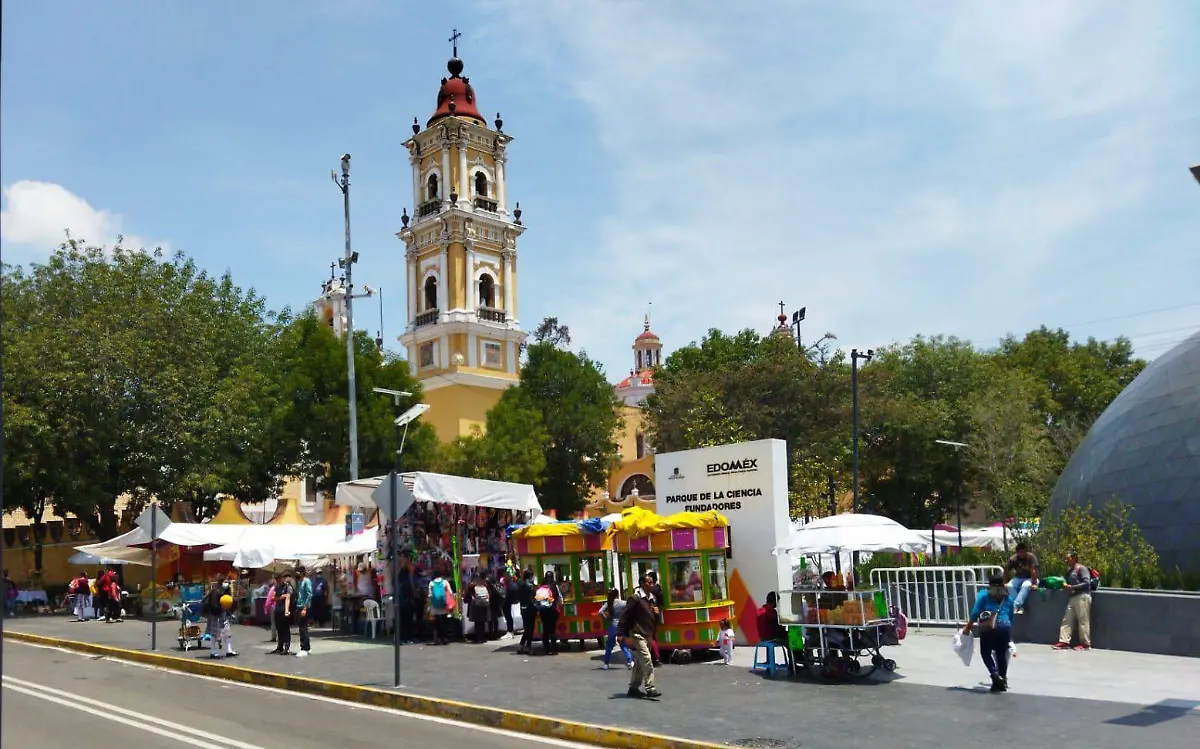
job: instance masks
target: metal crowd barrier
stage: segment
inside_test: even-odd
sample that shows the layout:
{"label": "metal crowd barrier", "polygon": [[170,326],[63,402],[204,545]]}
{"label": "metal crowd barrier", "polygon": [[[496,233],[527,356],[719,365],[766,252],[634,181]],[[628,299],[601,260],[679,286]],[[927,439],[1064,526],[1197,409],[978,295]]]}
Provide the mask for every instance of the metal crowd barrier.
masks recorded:
{"label": "metal crowd barrier", "polygon": [[919,567],[878,568],[871,571],[871,586],[885,591],[890,605],[894,605],[907,616],[910,623],[917,625],[927,624],[938,625],[960,624],[967,620],[979,590],[985,587],[990,576],[1003,573],[1000,566],[923,566]]}

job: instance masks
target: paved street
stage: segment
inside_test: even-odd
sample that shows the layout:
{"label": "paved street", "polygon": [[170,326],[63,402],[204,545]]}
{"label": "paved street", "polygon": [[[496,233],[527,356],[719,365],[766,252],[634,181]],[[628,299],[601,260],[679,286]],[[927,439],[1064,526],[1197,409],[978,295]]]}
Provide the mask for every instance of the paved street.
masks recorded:
{"label": "paved street", "polygon": [[[965,668],[951,652],[947,632],[912,633],[902,646],[886,652],[899,663],[895,676],[828,686],[808,679],[772,681],[748,672],[750,648],[738,648],[735,668],[710,665],[667,666],[659,671],[659,685],[666,695],[660,704],[625,699],[626,671],[599,671],[599,651],[572,651],[555,658],[518,656],[513,641],[480,645],[454,644],[443,649],[411,644],[402,648],[404,691],[479,704],[723,743],[755,738],[773,739],[780,748],[849,749],[883,741],[890,747],[994,747],[997,734],[1008,744],[1104,749],[1135,746],[1192,747],[1200,719],[1200,660],[1110,652],[1057,653],[1040,646],[1022,646],[1011,671],[1012,692],[998,696],[985,692],[982,665]],[[272,656],[264,629],[238,627],[236,637],[242,656],[233,664],[355,684],[391,687],[392,667],[389,645],[320,633],[314,639],[313,656],[305,660]],[[144,650],[148,645],[148,623],[131,621],[120,624],[72,624],[61,619],[34,618],[8,622],[13,629]],[[160,651],[182,657],[207,657],[207,653],[182,655],[174,645],[172,623],[160,624]]]}
{"label": "paved street", "polygon": [[207,749],[329,749],[333,747],[442,747],[446,749],[518,749],[532,746],[579,747],[565,742],[542,740],[403,715],[394,712],[238,685],[28,645],[5,643],[0,742],[4,747],[44,747],[48,749],[131,749],[175,749],[185,746]]}

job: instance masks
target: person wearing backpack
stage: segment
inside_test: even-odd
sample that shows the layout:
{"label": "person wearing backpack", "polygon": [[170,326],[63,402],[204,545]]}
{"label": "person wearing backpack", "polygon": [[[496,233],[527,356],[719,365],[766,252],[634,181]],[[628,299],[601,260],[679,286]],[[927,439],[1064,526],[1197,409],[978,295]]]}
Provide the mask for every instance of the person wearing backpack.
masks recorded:
{"label": "person wearing backpack", "polygon": [[434,639],[433,645],[448,645],[446,635],[446,620],[453,606],[454,589],[452,583],[438,571],[430,582],[428,589],[427,605],[432,625]]}
{"label": "person wearing backpack", "polygon": [[563,601],[561,592],[558,586],[553,571],[547,571],[543,577],[541,584],[534,593],[534,601],[542,628],[543,655],[558,655],[558,648],[557,625]]}
{"label": "person wearing backpack", "polygon": [[1056,650],[1066,650],[1071,648],[1071,642],[1074,631],[1078,627],[1078,643],[1074,649],[1078,651],[1086,651],[1091,649],[1090,630],[1091,591],[1098,585],[1099,579],[1089,568],[1079,563],[1077,554],[1072,551],[1067,554],[1066,559],[1068,570],[1065,579],[1065,586],[1070,596],[1064,616],[1060,626],[1059,641],[1052,647]]}

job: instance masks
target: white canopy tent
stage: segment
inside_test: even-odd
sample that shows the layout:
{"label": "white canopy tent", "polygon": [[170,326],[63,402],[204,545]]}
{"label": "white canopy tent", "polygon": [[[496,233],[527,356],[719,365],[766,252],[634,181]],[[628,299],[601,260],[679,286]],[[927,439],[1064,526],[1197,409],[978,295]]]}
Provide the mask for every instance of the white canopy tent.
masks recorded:
{"label": "white canopy tent", "polygon": [[344,527],[333,525],[312,526],[239,526],[244,531],[236,540],[205,552],[205,561],[228,561],[243,569],[265,568],[278,560],[315,562],[321,558],[359,556],[376,553],[379,529],[372,527],[346,539]]}
{"label": "white canopy tent", "polygon": [[810,554],[837,554],[843,552],[878,552],[883,551],[916,552],[924,551],[928,543],[916,533],[888,518],[875,515],[847,513],[816,520],[792,532],[786,540],[771,552],[777,555]]}
{"label": "white canopy tent", "polygon": [[151,554],[149,549],[139,548],[134,544],[148,542],[150,536],[137,528],[122,535],[104,542],[75,547],[77,551],[99,558],[140,566],[150,566],[150,560]]}
{"label": "white canopy tent", "polygon": [[[410,472],[401,474],[402,479],[417,501],[455,504],[540,514],[542,508],[531,485],[461,477],[425,472]],[[336,489],[335,502],[339,505],[378,509],[372,494],[387,477],[383,476],[340,483]]]}

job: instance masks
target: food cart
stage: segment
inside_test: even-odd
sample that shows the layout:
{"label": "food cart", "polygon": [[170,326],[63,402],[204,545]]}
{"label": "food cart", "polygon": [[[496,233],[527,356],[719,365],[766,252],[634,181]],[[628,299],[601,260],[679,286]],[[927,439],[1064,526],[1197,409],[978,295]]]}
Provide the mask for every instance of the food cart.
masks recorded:
{"label": "food cart", "polygon": [[[594,638],[603,647],[606,629],[599,613],[606,600],[609,588],[615,585],[612,532],[608,524],[598,519],[581,521],[525,525],[514,530],[511,535],[522,566],[532,568],[539,579],[547,572],[553,572],[563,598],[563,612],[558,621],[558,637],[562,641],[578,640],[582,649],[586,648],[585,640]],[[534,637],[540,636],[540,619]]]}
{"label": "food cart", "polygon": [[664,517],[636,507],[622,512],[622,518],[615,525],[615,546],[619,555],[625,592],[630,594],[643,576],[652,571],[657,573],[663,589],[662,616],[658,637],[659,646],[675,650],[674,661],[690,662],[692,650],[714,648],[723,618],[735,622],[734,604],[728,595],[727,556],[729,545],[728,521],[717,512],[695,513],[684,512]]}
{"label": "food cart", "polygon": [[[817,678],[834,681],[849,675],[865,677],[881,667],[888,671],[896,669],[896,662],[880,654],[880,647],[899,644],[897,623],[883,590],[864,588],[854,589],[853,578],[834,575],[830,585],[799,586],[793,590],[789,616],[781,616],[781,624],[789,631],[789,645],[797,667],[808,667]],[[772,551],[777,555],[838,555],[844,552],[910,552],[923,550],[924,543],[917,534],[892,520],[876,515],[847,513],[820,519],[794,531],[785,542]],[[859,660],[868,657],[868,665]]]}

